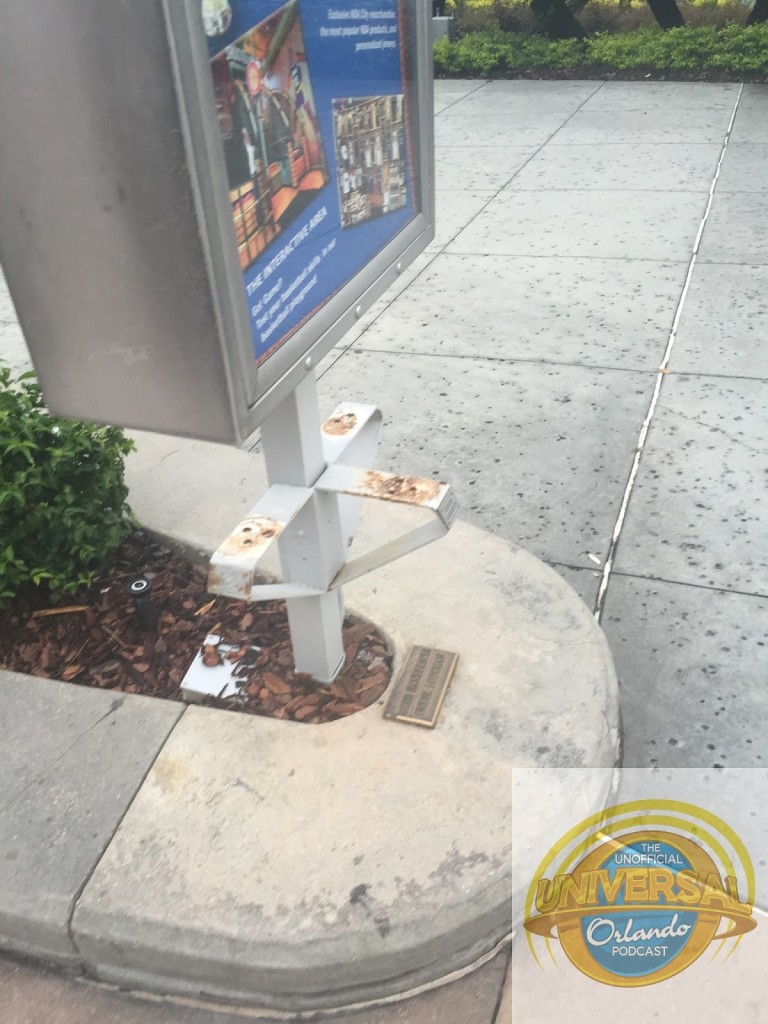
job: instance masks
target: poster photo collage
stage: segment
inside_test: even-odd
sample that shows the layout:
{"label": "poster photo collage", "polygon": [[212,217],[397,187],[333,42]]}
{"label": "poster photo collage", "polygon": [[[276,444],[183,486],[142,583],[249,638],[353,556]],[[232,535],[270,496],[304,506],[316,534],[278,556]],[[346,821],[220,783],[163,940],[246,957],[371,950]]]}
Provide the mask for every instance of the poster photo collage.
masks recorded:
{"label": "poster photo collage", "polygon": [[[328,152],[336,158],[335,172],[341,228],[348,229],[402,209],[408,204],[406,139],[403,94],[332,99],[333,140],[323,140],[317,113],[298,0],[289,0],[213,57],[211,63],[219,128],[223,148],[240,265],[243,271],[256,261],[331,181]],[[227,24],[223,13],[212,10],[209,15]]]}

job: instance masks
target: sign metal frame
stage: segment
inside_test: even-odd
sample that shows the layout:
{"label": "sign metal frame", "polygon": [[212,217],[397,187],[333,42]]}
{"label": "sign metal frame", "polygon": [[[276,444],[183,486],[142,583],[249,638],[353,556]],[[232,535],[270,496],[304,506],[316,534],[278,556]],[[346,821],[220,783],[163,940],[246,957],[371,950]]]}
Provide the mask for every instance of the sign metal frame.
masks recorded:
{"label": "sign metal frame", "polygon": [[222,338],[227,347],[227,362],[239,440],[243,440],[305,377],[434,238],[434,166],[431,28],[426,5],[416,0],[396,0],[404,4],[411,33],[400,45],[407,45],[406,61],[411,77],[408,83],[414,128],[410,144],[416,148],[418,207],[412,220],[264,362],[258,367],[253,356],[250,326],[228,197],[228,188],[218,125],[213,114],[215,102],[206,42],[200,23],[199,0],[162,0],[168,26],[186,146],[191,155],[190,167],[209,274],[214,286]]}
{"label": "sign metal frame", "polygon": [[[13,89],[0,96],[0,132],[4,140],[0,168],[0,260],[49,409],[56,415],[239,445],[275,410],[434,237],[434,158],[432,134],[432,60],[427,6],[420,0],[386,0],[402,17],[399,35],[403,89],[408,101],[408,144],[412,157],[411,197],[413,216],[377,251],[349,261],[349,280],[319,289],[314,312],[285,336],[261,363],[257,362],[235,227],[200,0],[149,0],[141,4],[104,4],[102,0],[62,0],[51,8],[44,0],[6,0],[0,57],[9,79],[24,81],[23,104]],[[55,98],[45,76],[28,75],[28,55],[37,46],[42,25],[57,42],[59,68]],[[330,161],[328,190],[337,185],[335,163]],[[331,0],[300,0],[300,4],[324,4]]]}

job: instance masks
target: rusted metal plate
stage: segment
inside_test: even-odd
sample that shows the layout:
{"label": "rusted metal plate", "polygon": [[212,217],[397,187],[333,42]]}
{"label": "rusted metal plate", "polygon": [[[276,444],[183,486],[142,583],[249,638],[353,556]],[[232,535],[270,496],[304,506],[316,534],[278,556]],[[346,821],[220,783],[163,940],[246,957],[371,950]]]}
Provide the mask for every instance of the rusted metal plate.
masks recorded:
{"label": "rusted metal plate", "polygon": [[438,649],[414,645],[408,655],[406,662],[395,683],[384,713],[385,717],[429,728],[435,727],[449,685],[458,661],[458,654]]}
{"label": "rusted metal plate", "polygon": [[234,557],[250,555],[253,559],[257,559],[263,552],[279,535],[286,525],[276,519],[264,516],[249,516],[241,522],[217,549],[222,555]]}
{"label": "rusted metal plate", "polygon": [[329,467],[317,482],[316,486],[320,489],[362,497],[396,502],[418,507],[437,509],[446,494],[450,489],[448,485],[431,478],[423,478],[356,468],[344,465],[334,465]]}
{"label": "rusted metal plate", "polygon": [[311,489],[274,484],[216,550],[210,560],[208,578],[208,588],[210,592],[238,599],[250,599],[255,571],[260,560],[312,497]]}
{"label": "rusted metal plate", "polygon": [[368,470],[364,475],[360,485],[355,492],[365,496],[404,503],[412,505],[424,505],[434,501],[440,492],[441,482],[436,480]]}
{"label": "rusted metal plate", "polygon": [[354,412],[342,412],[334,414],[325,421],[322,427],[323,433],[336,437],[346,436],[354,430],[358,423],[358,415]]}

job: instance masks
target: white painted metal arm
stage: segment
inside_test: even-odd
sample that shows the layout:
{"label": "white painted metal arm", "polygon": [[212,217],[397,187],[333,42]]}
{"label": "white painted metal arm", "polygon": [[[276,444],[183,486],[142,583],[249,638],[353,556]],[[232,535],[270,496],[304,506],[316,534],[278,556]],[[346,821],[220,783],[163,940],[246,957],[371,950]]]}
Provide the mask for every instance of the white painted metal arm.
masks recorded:
{"label": "white painted metal arm", "polygon": [[331,583],[332,590],[342,585],[440,538],[448,532],[456,516],[458,504],[449,485],[432,479],[379,472],[347,466],[333,465],[323,473],[315,485],[317,490],[358,497],[387,501],[432,510],[436,517],[430,522],[422,524],[346,563]]}
{"label": "white painted metal arm", "polygon": [[[254,586],[253,581],[258,564],[285,529],[312,497],[313,489],[277,484],[270,488],[213,554],[209,565],[208,588],[209,592],[239,599],[253,599]],[[288,585],[271,584],[268,598],[276,599],[291,595],[276,592],[276,588]],[[319,593],[304,587],[301,596]]]}

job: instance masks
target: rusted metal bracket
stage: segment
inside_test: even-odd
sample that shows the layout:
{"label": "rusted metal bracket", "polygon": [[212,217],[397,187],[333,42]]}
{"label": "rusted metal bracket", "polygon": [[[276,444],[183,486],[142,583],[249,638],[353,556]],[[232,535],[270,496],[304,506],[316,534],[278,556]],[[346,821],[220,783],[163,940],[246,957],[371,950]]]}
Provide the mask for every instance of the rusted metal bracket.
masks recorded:
{"label": "rusted metal bracket", "polygon": [[[270,489],[211,557],[208,585],[210,592],[253,601],[286,599],[297,671],[309,672],[319,680],[331,682],[343,664],[341,629],[343,615],[342,585],[445,535],[454,520],[458,505],[449,485],[431,479],[377,472],[368,468],[374,458],[382,417],[377,407],[343,402],[319,428],[315,380],[307,378],[261,426]],[[355,534],[362,500],[382,500],[433,512],[434,518],[349,561],[344,555]],[[258,584],[254,577],[263,558],[277,543],[285,581]]]}
{"label": "rusted metal bracket", "polygon": [[281,535],[286,538],[293,521],[312,496],[312,489],[273,485],[211,557],[207,588],[212,592],[235,598],[257,601],[319,596],[442,537],[452,526],[458,507],[450,485],[434,480],[336,465],[328,468],[317,481],[314,489],[357,499],[382,500],[435,511],[435,519],[418,525],[384,544],[346,562],[324,590],[288,582],[254,584],[254,577],[260,561]]}
{"label": "rusted metal bracket", "polygon": [[[209,566],[208,587],[209,592],[237,599],[256,600],[279,599],[291,595],[274,593],[274,587],[284,587],[284,584],[269,584],[269,596],[253,597],[255,571],[262,558],[312,497],[313,489],[274,484],[212,555]],[[306,597],[322,592],[310,590]]]}
{"label": "rusted metal bracket", "polygon": [[340,465],[328,467],[315,485],[316,489],[364,499],[381,500],[431,510],[436,514],[434,518],[345,563],[330,584],[331,589],[340,586],[444,536],[451,527],[458,509],[458,504],[449,485],[433,479],[379,472]]}
{"label": "rusted metal bracket", "polygon": [[[328,466],[339,464],[351,467],[369,467],[374,458],[382,423],[381,411],[375,406],[346,402],[340,404],[322,426],[322,443],[324,459]],[[349,546],[356,531],[362,504],[360,497],[344,496],[339,502],[345,546]]]}

